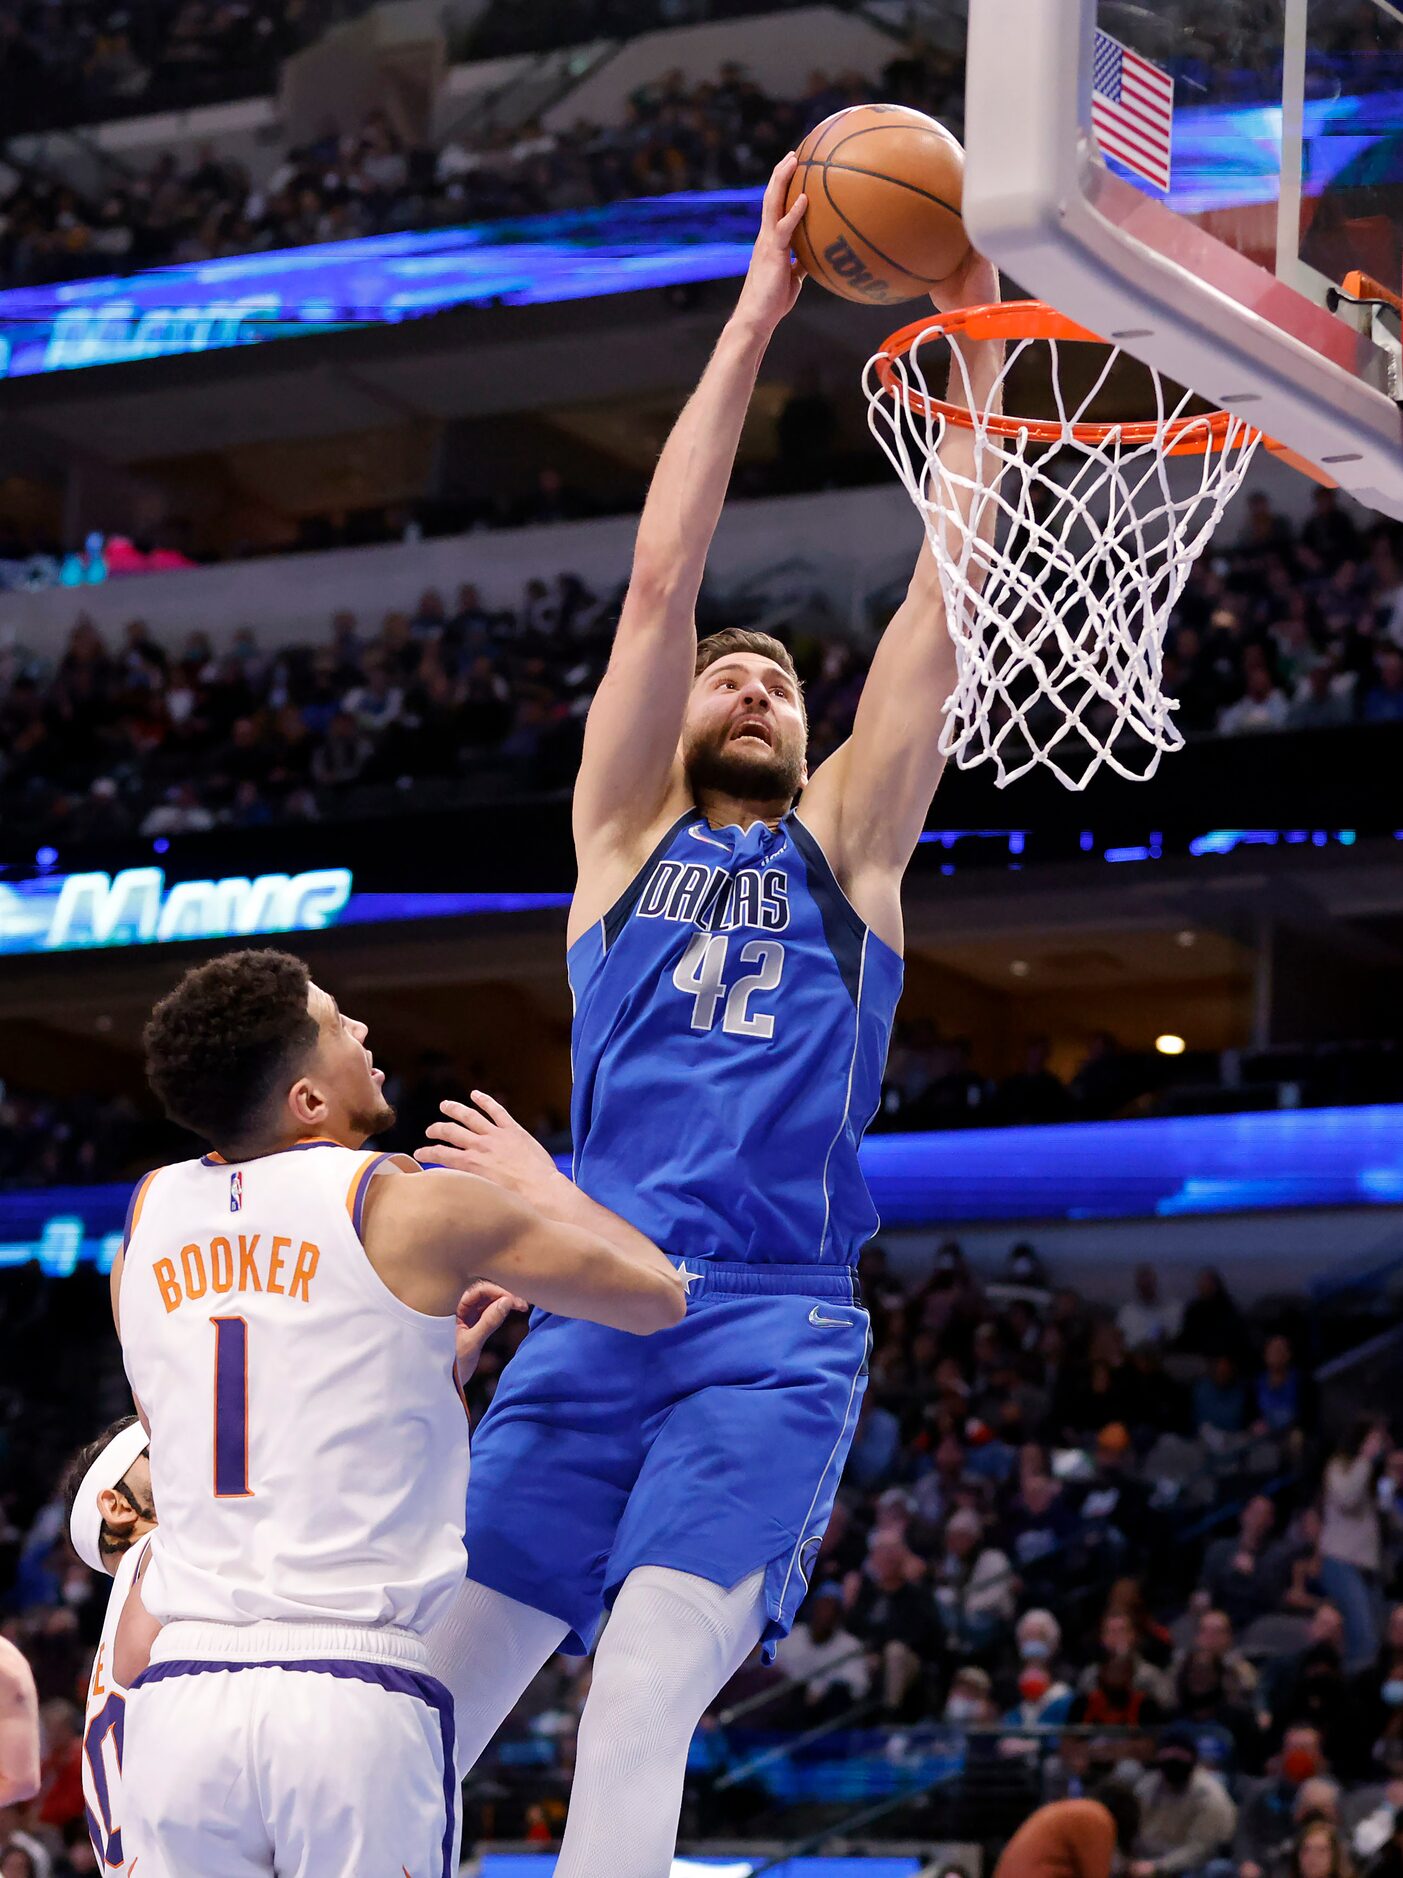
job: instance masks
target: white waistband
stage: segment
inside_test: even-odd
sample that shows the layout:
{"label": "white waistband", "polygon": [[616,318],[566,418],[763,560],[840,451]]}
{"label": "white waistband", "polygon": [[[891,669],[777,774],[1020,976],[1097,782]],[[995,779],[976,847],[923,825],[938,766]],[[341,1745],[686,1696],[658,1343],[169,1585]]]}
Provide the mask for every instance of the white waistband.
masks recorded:
{"label": "white waistband", "polygon": [[165,1624],[152,1643],[151,1661],[195,1660],[228,1660],[250,1663],[335,1659],[388,1663],[423,1672],[428,1662],[422,1639],[407,1630],[385,1626],[366,1627],[340,1624],[269,1621],[239,1624],[178,1620]]}

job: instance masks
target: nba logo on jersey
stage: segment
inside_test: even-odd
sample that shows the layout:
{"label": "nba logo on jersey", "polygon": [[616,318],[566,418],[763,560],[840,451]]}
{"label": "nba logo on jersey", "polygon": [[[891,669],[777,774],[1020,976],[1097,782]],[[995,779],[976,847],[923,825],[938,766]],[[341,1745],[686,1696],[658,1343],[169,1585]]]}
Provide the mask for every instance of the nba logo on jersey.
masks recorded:
{"label": "nba logo on jersey", "polygon": [[243,1177],[242,1170],[234,1170],[230,1176],[230,1212],[240,1212],[243,1202]]}

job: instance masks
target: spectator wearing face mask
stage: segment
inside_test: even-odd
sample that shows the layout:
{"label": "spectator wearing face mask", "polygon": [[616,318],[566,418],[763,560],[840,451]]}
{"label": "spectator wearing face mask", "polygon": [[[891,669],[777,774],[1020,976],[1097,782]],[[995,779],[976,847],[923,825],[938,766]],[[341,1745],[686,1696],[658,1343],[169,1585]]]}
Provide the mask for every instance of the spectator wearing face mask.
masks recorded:
{"label": "spectator wearing face mask", "polygon": [[[1015,1687],[1016,1697],[1004,1718],[1011,1726],[1040,1727],[1057,1726],[1066,1720],[1075,1694],[1070,1684],[1061,1676],[1058,1661],[1061,1639],[1060,1627],[1050,1611],[1038,1609],[1026,1612],[1018,1623],[1016,1635],[1019,1663]],[[1016,1743],[1017,1751],[1037,1750],[1036,1741]]]}
{"label": "spectator wearing face mask", "polygon": [[1287,1728],[1280,1751],[1268,1765],[1268,1777],[1241,1808],[1232,1852],[1240,1878],[1266,1878],[1277,1867],[1294,1832],[1298,1799],[1305,1787],[1328,1772],[1319,1730],[1306,1724]]}
{"label": "spectator wearing face mask", "polygon": [[1236,1807],[1219,1780],[1198,1765],[1198,1751],[1192,1731],[1179,1725],[1163,1731],[1157,1746],[1153,1765],[1136,1786],[1136,1796],[1141,1808],[1141,1825],[1128,1878],[1166,1878],[1170,1874],[1196,1872],[1223,1853],[1231,1842],[1236,1820]]}
{"label": "spectator wearing face mask", "polygon": [[986,1671],[976,1666],[965,1666],[955,1671],[943,1711],[943,1720],[950,1725],[963,1728],[988,1727],[998,1720],[998,1711],[993,1696],[991,1679]]}
{"label": "spectator wearing face mask", "polygon": [[1035,1607],[1022,1613],[1015,1628],[1015,1645],[1020,1670],[1030,1667],[1043,1668],[1053,1680],[1065,1680],[1061,1625],[1049,1609]]}

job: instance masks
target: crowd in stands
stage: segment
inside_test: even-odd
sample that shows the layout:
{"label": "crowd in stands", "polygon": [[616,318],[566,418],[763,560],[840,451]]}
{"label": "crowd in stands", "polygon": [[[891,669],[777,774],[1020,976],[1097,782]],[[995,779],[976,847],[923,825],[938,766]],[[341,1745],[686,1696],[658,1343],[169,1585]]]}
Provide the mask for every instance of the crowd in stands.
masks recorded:
{"label": "crowd in stands", "polygon": [[1178,721],[1187,734],[1246,732],[1403,721],[1403,543],[1395,530],[1381,524],[1366,535],[1330,488],[1313,493],[1312,513],[1297,532],[1260,491],[1248,497],[1246,523],[1230,552],[1203,557],[1195,566],[1177,608],[1166,646],[1165,689],[1179,701]]}
{"label": "crowd in stands", "polygon": [[[925,1739],[961,1735],[965,1790],[996,1766],[1015,1805],[1087,1793],[1112,1773],[1138,1793],[1142,1820],[1132,1871],[1286,1878],[1301,1830],[1323,1820],[1338,1836],[1343,1871],[1364,1870],[1391,1840],[1403,1790],[1403,1608],[1395,1602],[1403,1588],[1403,1451],[1380,1423],[1330,1437],[1321,1428],[1300,1338],[1246,1319],[1215,1273],[1201,1273],[1192,1297],[1143,1267],[1118,1311],[1055,1285],[1031,1246],[1016,1247],[996,1281],[982,1285],[950,1242],[914,1286],[873,1249],[862,1270],[875,1330],[871,1378],[838,1506],[813,1566],[807,1603],[772,1672],[751,1664],[719,1699],[706,1762],[723,1765],[728,1727],[796,1732],[832,1726],[831,1766],[887,1752],[894,1727],[909,1758]],[[563,1658],[529,1690],[515,1719],[515,1749],[534,1738],[566,1764],[581,1690]],[[805,1764],[825,1751],[806,1735]]]}
{"label": "crowd in stands", "polygon": [[[119,116],[190,108],[274,90],[280,62],[338,21],[361,12],[367,0],[127,0],[115,8],[91,0],[17,0],[0,14],[0,103],[8,132],[103,122]],[[461,22],[445,19],[452,59],[476,60],[632,37],[645,32],[797,7],[808,0],[493,0]],[[1280,33],[1250,0],[1232,0],[1196,23],[1192,43],[1178,46],[1168,35],[1138,48],[1168,64],[1194,95],[1224,99],[1279,94]],[[1380,33],[1374,9],[1341,7],[1311,30],[1315,55],[1378,57]]]}
{"label": "crowd in stands", "polygon": [[[207,146],[186,168],[168,153],[141,175],[115,174],[110,190],[89,197],[38,170],[24,173],[0,208],[0,280],[22,285],[418,227],[594,206],[621,198],[761,182],[779,156],[833,109],[877,97],[918,106],[960,132],[964,76],[960,59],[914,33],[874,84],[858,75],[812,73],[802,96],[771,98],[737,65],[724,66],[717,80],[691,86],[675,71],[638,90],[618,127],[580,121],[561,134],[534,123],[484,129],[438,148],[405,136],[378,110],[355,129],[336,124],[287,155],[264,185]],[[9,133],[37,124],[67,123],[272,88],[277,62],[362,0],[130,0],[115,11],[92,0],[25,0],[0,14],[0,103]],[[755,0],[509,0],[477,20],[469,52],[480,58],[775,7]],[[1199,33],[1187,65],[1172,46],[1155,46],[1198,96],[1254,96],[1271,84],[1280,49],[1254,20],[1226,7],[1217,37]],[[1342,44],[1376,47],[1376,29],[1343,33]]]}
{"label": "crowd in stands", "polygon": [[[690,86],[679,72],[667,73],[632,96],[624,123],[609,127],[582,121],[561,133],[534,123],[482,132],[435,149],[405,138],[383,110],[372,111],[354,131],[330,124],[313,140],[290,151],[262,184],[207,146],[185,167],[169,152],[142,174],[116,179],[105,195],[90,197],[38,173],[22,176],[0,207],[0,283],[25,285],[390,232],[596,206],[625,198],[763,182],[779,157],[833,109],[872,98],[873,86],[858,75],[812,72],[801,96],[770,98],[738,64],[727,64],[714,80]],[[957,63],[917,44],[897,57],[883,75],[879,96],[916,102],[959,129],[961,79]]]}
{"label": "crowd in stands", "polygon": [[[198,629],[172,651],[134,619],[116,647],[81,619],[58,658],[15,642],[0,652],[0,823],[53,840],[104,840],[367,813],[388,794],[398,809],[452,789],[500,796],[567,788],[573,776],[585,713],[604,668],[621,590],[597,596],[570,574],[527,581],[517,607],[489,609],[469,582],[450,600],[434,589],[371,629],[347,611],[335,615],[326,641],[264,651],[250,629],[220,648]],[[1299,534],[1258,494],[1239,541],[1193,571],[1166,639],[1165,687],[1189,736],[1403,722],[1403,575],[1398,531],[1381,521],[1366,534],[1327,489]],[[869,653],[850,639],[788,634],[806,690],[813,763],[847,734]],[[765,624],[754,601],[740,608],[702,605],[701,627]]]}
{"label": "crowd in stands", "polygon": [[777,12],[808,4],[812,0],[491,0],[473,20],[462,47],[464,57],[479,58],[538,52],[603,39],[625,39],[665,28],[742,17],[748,14]]}
{"label": "crowd in stands", "polygon": [[[1088,1791],[1107,1773],[1133,1786],[1140,1800],[1137,1878],[1202,1871],[1212,1878],[1335,1878],[1368,1868],[1393,1843],[1403,1784],[1403,1453],[1384,1420],[1324,1428],[1311,1379],[1313,1323],[1262,1309],[1245,1314],[1216,1275],[1135,1273],[1133,1295],[1090,1299],[1056,1282],[1033,1246],[1015,1246],[1003,1268],[981,1279],[949,1241],[911,1271],[872,1247],[861,1268],[874,1331],[871,1377],[838,1505],[809,1573],[809,1599],[773,1670],[753,1661],[720,1697],[703,1737],[713,1767],[742,1704],[747,1727],[792,1734],[829,1723],[845,1731],[835,1753],[852,1757],[930,1738],[962,1739],[966,1786],[996,1764],[1021,1805]],[[77,1783],[78,1703],[106,1591],[70,1555],[56,1485],[68,1454],[122,1403],[100,1278],[42,1280],[32,1270],[0,1275],[0,1624],[30,1655],[44,1703],[46,1767],[39,1801],[0,1818],[0,1832],[39,1842],[50,1878],[86,1871]],[[526,1693],[485,1776],[500,1836],[552,1835],[586,1681],[577,1659],[556,1658]],[[516,1322],[486,1354],[470,1391],[478,1415],[525,1326]],[[1338,1858],[1329,1875],[1313,1865],[1304,1834],[1327,1831]]]}
{"label": "crowd in stands", "polygon": [[11,0],[0,13],[0,103],[7,135],[65,125],[101,123],[118,116],[195,106],[272,90],[280,60],[318,36],[334,19],[356,10],[355,0],[120,0]]}

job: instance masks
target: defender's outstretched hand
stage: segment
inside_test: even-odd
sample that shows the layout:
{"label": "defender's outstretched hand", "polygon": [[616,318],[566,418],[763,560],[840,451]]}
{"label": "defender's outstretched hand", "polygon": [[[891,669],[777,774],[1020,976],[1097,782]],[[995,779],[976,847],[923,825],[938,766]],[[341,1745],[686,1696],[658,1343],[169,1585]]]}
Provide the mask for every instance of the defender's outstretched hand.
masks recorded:
{"label": "defender's outstretched hand", "polygon": [[526,1301],[487,1280],[475,1280],[464,1291],[457,1306],[455,1333],[455,1368],[460,1388],[465,1386],[475,1372],[485,1344],[513,1311],[530,1309]]}
{"label": "defender's outstretched hand", "polygon": [[426,1131],[432,1144],[418,1149],[414,1158],[425,1164],[437,1164],[483,1177],[517,1194],[542,1211],[548,1211],[553,1192],[566,1182],[548,1151],[513,1118],[504,1106],[482,1091],[473,1090],[470,1104],[447,1100],[440,1105],[445,1120],[432,1124]]}
{"label": "defender's outstretched hand", "polygon": [[762,204],[761,225],[736,310],[736,318],[751,320],[768,332],[794,307],[803,281],[803,271],[791,251],[792,236],[807,206],[807,196],[801,192],[786,214],[784,210],[786,191],[799,159],[791,151],[776,165],[766,188]]}

